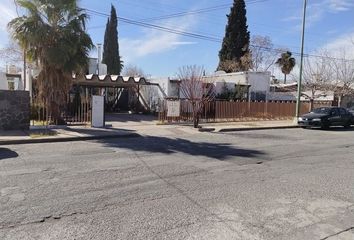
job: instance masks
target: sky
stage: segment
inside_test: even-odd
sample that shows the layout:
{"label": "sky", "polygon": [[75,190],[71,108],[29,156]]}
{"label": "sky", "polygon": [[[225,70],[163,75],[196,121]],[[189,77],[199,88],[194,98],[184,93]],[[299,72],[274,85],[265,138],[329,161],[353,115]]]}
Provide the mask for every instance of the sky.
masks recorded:
{"label": "sky", "polygon": [[[196,65],[203,66],[208,73],[214,72],[218,64],[218,53],[221,47],[220,40],[224,37],[227,20],[226,16],[230,11],[233,0],[116,0],[80,0],[79,5],[84,8],[107,14],[110,13],[111,3],[116,7],[118,16],[123,18],[161,26],[170,29],[211,37],[213,41],[174,34],[167,32],[126,23],[118,20],[118,28],[120,52],[125,65],[134,65],[139,67],[148,75],[157,77],[172,76],[176,74],[181,66],[190,65]],[[346,49],[346,58],[354,60],[354,0],[308,0],[305,41],[305,52],[315,54],[320,49],[326,48],[333,56],[338,55],[338,48]],[[303,0],[246,0],[248,30],[249,29],[251,35],[269,36],[273,42],[275,48],[287,48],[296,53],[300,52]],[[17,16],[14,0],[0,0],[0,48],[6,46],[10,41],[6,26],[11,19]],[[103,43],[104,34],[107,17],[100,14],[94,14],[90,13],[90,19],[87,26],[90,35],[94,43]],[[156,20],[148,19],[183,12],[195,13],[172,18]],[[201,12],[197,10],[213,7],[213,11]],[[97,56],[94,50],[90,55]],[[23,13],[18,9],[19,15]]]}

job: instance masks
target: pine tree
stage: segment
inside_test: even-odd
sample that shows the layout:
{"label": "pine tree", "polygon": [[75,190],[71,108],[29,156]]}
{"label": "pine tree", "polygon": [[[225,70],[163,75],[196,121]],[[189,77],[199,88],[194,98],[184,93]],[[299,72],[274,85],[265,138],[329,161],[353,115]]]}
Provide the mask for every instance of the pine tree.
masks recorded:
{"label": "pine tree", "polygon": [[109,34],[110,36],[109,32],[110,26],[109,28],[110,24],[110,20],[108,17],[107,22],[107,24],[106,25],[104,37],[103,52],[102,63],[106,64],[108,69],[108,62],[110,61],[107,61],[108,55],[107,57],[109,50],[108,52],[109,47],[108,44]]}
{"label": "pine tree", "polygon": [[103,57],[103,61],[107,66],[107,73],[109,74],[118,75],[121,73],[122,67],[122,63],[121,58],[119,54],[118,33],[117,26],[118,24],[116,10],[114,6],[112,4],[111,9],[111,13],[110,17],[107,22],[104,39],[104,45],[103,50],[104,48]]}
{"label": "pine tree", "polygon": [[229,15],[227,15],[228,19],[228,23],[225,32],[225,36],[223,40],[222,47],[219,53],[219,63],[218,70],[222,70],[227,72],[246,71],[250,68],[250,63],[247,59],[251,57],[249,48],[250,38],[250,34],[248,30],[247,20],[246,15],[246,6],[244,0],[234,0],[233,6]]}

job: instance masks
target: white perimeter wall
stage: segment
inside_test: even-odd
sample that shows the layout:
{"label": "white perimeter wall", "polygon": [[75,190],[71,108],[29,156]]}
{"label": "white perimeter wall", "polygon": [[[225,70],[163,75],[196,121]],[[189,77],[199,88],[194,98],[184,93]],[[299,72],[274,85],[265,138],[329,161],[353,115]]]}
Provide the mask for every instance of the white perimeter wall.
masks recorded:
{"label": "white perimeter wall", "polygon": [[0,90],[8,90],[8,85],[6,75],[6,73],[2,72],[0,72]]}

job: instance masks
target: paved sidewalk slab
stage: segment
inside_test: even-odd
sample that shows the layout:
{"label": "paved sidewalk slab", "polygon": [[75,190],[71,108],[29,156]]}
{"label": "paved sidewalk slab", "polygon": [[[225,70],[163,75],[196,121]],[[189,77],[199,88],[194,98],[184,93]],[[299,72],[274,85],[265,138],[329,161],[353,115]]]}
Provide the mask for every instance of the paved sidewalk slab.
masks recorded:
{"label": "paved sidewalk slab", "polygon": [[27,131],[0,131],[0,145],[20,144],[33,143],[63,142],[68,141],[80,141],[108,138],[131,137],[135,137],[140,135],[135,132],[128,130],[123,129],[111,128],[106,128],[98,129],[100,128],[80,127],[74,127],[70,126],[70,127],[61,128],[57,129],[52,128],[44,129],[34,129]]}
{"label": "paved sidewalk slab", "polygon": [[202,128],[199,130],[202,131],[227,132],[232,131],[242,131],[255,130],[276,129],[297,128],[299,128],[298,127],[297,123],[296,125],[293,120],[276,120],[274,121],[260,121],[238,122],[216,123],[205,124],[201,124]]}
{"label": "paved sidewalk slab", "polygon": [[292,121],[286,120],[284,121],[264,121],[242,122],[214,123],[201,124],[199,129],[194,129],[192,125],[169,125],[141,124],[135,123],[131,125],[129,124],[122,124],[119,122],[112,122],[111,127],[101,128],[94,128],[82,126],[68,126],[43,129],[33,129],[29,131],[0,131],[0,145],[35,143],[54,142],[77,141],[100,139],[106,138],[135,137],[143,135],[155,136],[179,136],[185,134],[197,134],[200,132],[221,132],[242,131],[257,130],[274,129],[295,128],[299,127]]}

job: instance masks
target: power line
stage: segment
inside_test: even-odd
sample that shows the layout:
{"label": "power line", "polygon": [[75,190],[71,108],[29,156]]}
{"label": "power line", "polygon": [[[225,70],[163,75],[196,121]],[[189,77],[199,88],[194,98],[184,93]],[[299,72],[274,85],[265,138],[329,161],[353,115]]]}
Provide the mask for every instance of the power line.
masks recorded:
{"label": "power line", "polygon": [[[209,7],[205,8],[198,9],[189,11],[185,11],[171,14],[154,17],[148,18],[139,19],[136,21],[151,21],[162,20],[180,17],[184,16],[200,14],[214,11],[224,9],[230,7],[230,3],[226,4],[222,4]],[[269,1],[270,0],[250,0],[246,2],[248,5],[258,3]],[[95,26],[95,28],[106,27],[104,26]]]}
{"label": "power line", "polygon": [[[192,10],[193,11],[189,10],[188,11],[185,9],[176,7],[176,6],[159,2],[161,3],[158,3],[166,6],[170,6],[170,9],[172,9],[180,11],[182,11],[174,14],[165,15],[157,17],[157,18],[164,17],[166,16],[167,18],[174,17],[173,15],[177,15],[181,14],[184,15],[195,14],[212,11],[222,9],[226,7],[230,7],[231,5],[231,3],[230,2],[217,5],[210,7],[200,9]],[[270,0],[246,0],[245,2],[248,4],[253,4],[255,3],[268,1]],[[134,5],[138,7],[141,7],[145,9],[147,8],[142,5],[142,2],[138,4],[134,4],[130,2],[126,2],[126,4]],[[163,9],[166,9],[166,7],[163,7]],[[151,4],[149,4],[149,6],[150,8]],[[155,10],[160,10],[158,9],[154,9]],[[217,2],[219,1],[215,1],[213,2]],[[153,9],[153,8],[151,8],[149,9]],[[154,19],[154,18],[155,17],[151,18]]]}
{"label": "power line", "polygon": [[[139,19],[135,20],[136,21],[151,21],[168,19],[172,18],[181,17],[189,15],[193,15],[205,13],[223,9],[226,7],[230,7],[230,3],[226,3],[228,4],[221,4],[209,7],[188,11],[184,11],[176,13],[165,15],[155,17]],[[268,1],[270,0],[250,0],[245,2],[249,5]],[[87,29],[96,29],[103,28],[106,26],[104,25],[101,25],[97,26],[90,27]],[[209,34],[208,36],[211,37],[217,37],[219,36]],[[200,34],[204,34],[206,33],[200,32],[194,32]],[[175,29],[172,25],[170,28]],[[108,16],[105,13],[104,17]],[[102,14],[98,15],[102,17]],[[122,22],[128,24],[130,23]],[[166,27],[170,27],[165,25],[164,25]]]}
{"label": "power line", "polygon": [[[217,5],[210,7],[199,9],[194,10],[190,11],[186,11],[177,13],[160,16],[156,17],[141,19],[141,21],[150,21],[161,20],[179,17],[183,16],[199,14],[224,9],[231,6],[229,5],[231,4],[219,4],[221,5]],[[251,0],[246,3],[248,4],[252,4],[269,1],[270,0]]]}
{"label": "power line", "polygon": [[[204,13],[215,11],[223,9],[230,7],[230,3],[221,4],[209,7],[198,9],[186,11],[179,12],[171,14],[154,17],[148,18],[137,19],[136,21],[152,21],[168,19],[186,16],[191,15],[203,14]],[[249,0],[245,2],[249,5],[264,2],[270,1],[268,0]],[[104,25],[101,25],[97,26],[90,27],[87,29],[96,29],[103,28],[106,26]],[[204,34],[206,33],[200,32],[196,32],[199,34]],[[169,27],[174,29],[174,27],[173,26]],[[214,34],[213,37],[218,37]],[[133,5],[140,6],[136,4],[135,4]],[[209,34],[209,36],[212,36],[212,35]],[[215,21],[214,24],[216,24],[216,23]],[[169,26],[164,25],[167,27]],[[217,24],[221,24],[219,23],[217,23]],[[179,8],[174,8],[177,9]]]}
{"label": "power line", "polygon": [[[176,29],[177,28],[170,28],[154,24],[141,22],[141,21],[129,19],[124,17],[117,17],[119,20],[128,24],[139,26],[166,32],[179,35],[208,41],[222,43],[222,39],[220,38],[210,36],[201,34],[194,33]],[[317,55],[313,54],[304,54],[304,57],[309,57],[324,58],[336,60],[354,61],[354,60],[344,59],[326,56]],[[267,51],[278,53],[283,53],[284,50],[277,49],[273,48],[269,48],[257,45],[254,45],[250,44],[251,47],[256,47],[264,50]],[[105,13],[85,8],[83,9],[87,11],[90,13],[98,16],[109,17],[110,17],[110,15]],[[297,52],[293,52],[291,53],[295,56],[301,56],[301,54]],[[266,0],[261,0],[264,1]]]}
{"label": "power line", "polygon": [[[203,14],[204,13],[211,12],[223,9],[230,7],[231,3],[224,3],[226,4],[221,4],[205,8],[198,9],[186,11],[183,11],[171,14],[154,17],[148,18],[136,19],[139,21],[152,21],[168,19],[186,16],[191,15]],[[270,1],[268,0],[249,0],[244,2],[248,5]],[[274,28],[273,26],[272,29],[279,31],[277,32],[282,32],[285,30],[290,30],[287,28],[282,28],[283,30],[279,29],[279,27]],[[90,29],[102,28],[106,27],[102,25],[100,26],[91,27]],[[318,34],[314,33],[306,33],[309,35],[318,36]],[[211,22],[210,21],[210,15],[208,15],[208,17],[207,21]],[[140,4],[133,4],[136,6],[143,6]],[[221,24],[214,21],[211,23],[216,24]],[[265,25],[262,23],[255,23],[258,25]],[[180,8],[173,8],[176,9],[182,9]],[[309,39],[306,40],[309,41]],[[313,41],[315,40],[310,40]]]}
{"label": "power line", "polygon": [[[148,28],[153,29],[159,30],[184,36],[205,40],[216,42],[220,42],[220,39],[218,38],[208,36],[194,33],[192,33],[176,29],[169,28],[153,24],[146,23],[129,19],[122,17],[116,17],[121,21],[130,24]],[[96,10],[90,10],[86,9],[87,11],[95,13],[102,15],[109,16],[109,15],[95,11]]]}

